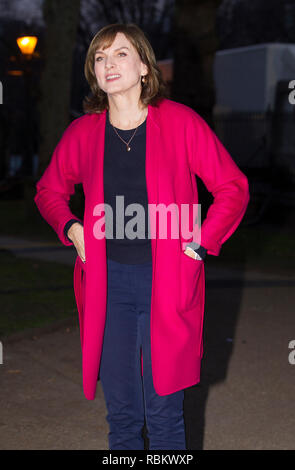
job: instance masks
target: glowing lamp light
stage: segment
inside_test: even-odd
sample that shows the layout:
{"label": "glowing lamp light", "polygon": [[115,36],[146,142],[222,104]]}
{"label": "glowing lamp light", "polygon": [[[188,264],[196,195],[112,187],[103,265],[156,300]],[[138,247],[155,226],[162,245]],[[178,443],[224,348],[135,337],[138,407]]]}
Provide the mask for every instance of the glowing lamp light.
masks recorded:
{"label": "glowing lamp light", "polygon": [[17,38],[17,43],[23,55],[32,55],[35,49],[38,39],[36,36],[23,36],[25,37],[21,37]]}

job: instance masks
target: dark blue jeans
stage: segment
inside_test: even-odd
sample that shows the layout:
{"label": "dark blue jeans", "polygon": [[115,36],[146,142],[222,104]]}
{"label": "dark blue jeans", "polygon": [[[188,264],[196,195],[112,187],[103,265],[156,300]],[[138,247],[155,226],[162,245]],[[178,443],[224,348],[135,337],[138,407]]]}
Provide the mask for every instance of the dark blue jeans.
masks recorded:
{"label": "dark blue jeans", "polygon": [[[165,450],[186,450],[183,410],[184,389],[166,396],[159,396],[154,389],[151,364],[150,333],[150,320],[152,277],[152,262],[137,264],[123,264],[107,259],[108,277],[107,311],[100,369],[100,378],[106,404],[107,412],[106,418],[109,424],[109,450],[126,449],[133,450],[144,449],[144,441],[142,435],[142,430],[145,418],[150,449]],[[143,376],[141,366],[141,354],[143,365]]]}

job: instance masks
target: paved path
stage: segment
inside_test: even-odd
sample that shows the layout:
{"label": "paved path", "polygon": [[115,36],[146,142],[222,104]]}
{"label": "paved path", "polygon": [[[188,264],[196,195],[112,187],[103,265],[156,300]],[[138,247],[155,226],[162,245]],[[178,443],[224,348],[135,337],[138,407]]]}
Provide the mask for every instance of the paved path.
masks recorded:
{"label": "paved path", "polygon": [[[295,289],[295,277],[268,275],[247,270],[243,272],[211,267],[209,256],[206,265],[206,285],[205,346],[201,384],[185,390],[185,415],[188,449],[294,449],[295,409],[294,397],[295,383],[295,366],[289,363],[289,342],[295,338],[295,318],[294,311]],[[35,333],[17,340],[12,338],[3,342],[3,363],[0,367],[1,378],[0,399],[0,449],[108,449],[106,411],[100,381],[97,388],[97,398],[93,401],[87,401],[82,393],[81,356],[78,327],[70,324],[59,328]],[[60,245],[28,243],[24,240],[8,237],[0,237],[0,249],[12,249],[17,255],[47,259],[72,264],[76,255],[75,250]]]}

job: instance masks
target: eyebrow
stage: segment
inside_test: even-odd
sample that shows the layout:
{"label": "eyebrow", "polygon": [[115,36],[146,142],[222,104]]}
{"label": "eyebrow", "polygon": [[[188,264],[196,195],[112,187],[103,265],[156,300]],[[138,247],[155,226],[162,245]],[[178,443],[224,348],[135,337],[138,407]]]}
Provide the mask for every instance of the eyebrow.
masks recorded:
{"label": "eyebrow", "polygon": [[[120,47],[116,49],[115,48],[115,52],[119,50],[125,48],[123,49],[128,49],[128,50],[130,49],[126,46],[121,46],[123,47]],[[97,50],[96,49],[95,54],[99,53],[103,53],[104,55],[104,52],[99,50]]]}

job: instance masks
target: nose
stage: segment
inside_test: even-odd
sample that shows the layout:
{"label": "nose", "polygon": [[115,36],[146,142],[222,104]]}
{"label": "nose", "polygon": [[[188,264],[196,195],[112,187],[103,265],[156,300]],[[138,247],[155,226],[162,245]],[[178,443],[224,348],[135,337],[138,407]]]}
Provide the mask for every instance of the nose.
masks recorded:
{"label": "nose", "polygon": [[111,67],[113,67],[113,63],[111,58],[106,58],[105,61],[105,68],[107,69]]}

